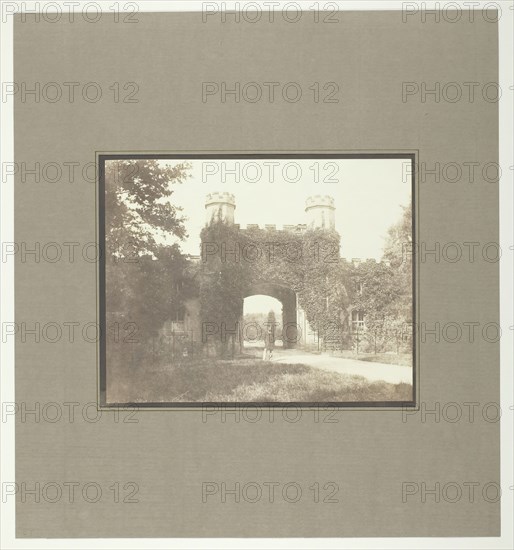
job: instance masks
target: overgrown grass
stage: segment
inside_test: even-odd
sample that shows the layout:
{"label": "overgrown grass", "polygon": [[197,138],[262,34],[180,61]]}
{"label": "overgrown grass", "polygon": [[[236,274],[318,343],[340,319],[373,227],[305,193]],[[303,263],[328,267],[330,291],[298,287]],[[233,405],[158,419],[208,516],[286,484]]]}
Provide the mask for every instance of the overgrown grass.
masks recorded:
{"label": "overgrown grass", "polygon": [[108,371],[108,401],[120,403],[155,402],[318,402],[389,401],[410,401],[412,397],[412,386],[408,384],[391,384],[383,382],[371,382],[363,377],[339,374],[301,365],[266,362],[252,358],[242,358],[234,360],[222,360],[199,358],[174,365],[133,368],[119,366]]}

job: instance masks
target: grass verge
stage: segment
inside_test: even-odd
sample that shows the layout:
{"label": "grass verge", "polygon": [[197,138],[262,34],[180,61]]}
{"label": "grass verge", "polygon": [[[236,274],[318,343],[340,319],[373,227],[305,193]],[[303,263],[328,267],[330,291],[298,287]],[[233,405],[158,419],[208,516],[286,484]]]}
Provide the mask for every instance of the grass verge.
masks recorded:
{"label": "grass verge", "polygon": [[380,381],[372,382],[363,377],[336,373],[303,365],[274,363],[251,358],[224,360],[198,358],[174,365],[153,366],[142,369],[119,365],[110,369],[107,376],[108,386],[107,396],[109,402],[126,403],[149,402],[303,402],[408,401],[412,400],[412,385],[403,383],[393,384]]}

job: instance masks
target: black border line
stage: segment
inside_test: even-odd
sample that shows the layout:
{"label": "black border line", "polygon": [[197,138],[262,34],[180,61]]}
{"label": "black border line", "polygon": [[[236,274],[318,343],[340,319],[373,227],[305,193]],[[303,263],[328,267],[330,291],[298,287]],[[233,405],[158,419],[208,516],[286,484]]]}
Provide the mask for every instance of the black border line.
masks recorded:
{"label": "black border line", "polygon": [[411,191],[412,219],[411,223],[413,248],[412,252],[413,334],[413,366],[413,400],[409,401],[334,402],[195,402],[107,403],[106,398],[106,290],[105,253],[100,254],[97,284],[97,302],[100,330],[98,364],[98,408],[107,410],[118,409],[161,410],[205,410],[221,408],[280,408],[311,409],[315,407],[322,409],[370,410],[399,409],[418,410],[418,393],[417,326],[417,300],[419,296],[416,272],[417,262],[416,245],[417,241],[416,220],[420,220],[417,211],[416,175],[418,150],[411,149],[404,152],[386,153],[382,152],[350,153],[335,152],[331,153],[303,152],[289,153],[263,152],[255,153],[241,152],[227,153],[226,150],[220,153],[206,152],[172,154],[168,153],[96,153],[98,165],[98,203],[96,227],[100,250],[105,251],[105,162],[111,160],[134,159],[179,160],[184,159],[239,159],[243,160],[258,159],[403,159],[411,160],[411,171],[412,183]]}

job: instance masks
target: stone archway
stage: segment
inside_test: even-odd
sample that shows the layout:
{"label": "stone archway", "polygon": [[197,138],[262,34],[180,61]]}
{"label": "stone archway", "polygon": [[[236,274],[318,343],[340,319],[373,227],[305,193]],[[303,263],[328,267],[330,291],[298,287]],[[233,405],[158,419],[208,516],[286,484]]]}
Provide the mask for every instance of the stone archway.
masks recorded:
{"label": "stone archway", "polygon": [[256,295],[262,295],[269,296],[278,300],[282,305],[282,321],[283,347],[286,349],[296,348],[298,338],[297,331],[297,296],[295,291],[283,284],[273,281],[256,281],[249,286],[241,301],[241,324],[243,319],[243,303],[245,298]]}

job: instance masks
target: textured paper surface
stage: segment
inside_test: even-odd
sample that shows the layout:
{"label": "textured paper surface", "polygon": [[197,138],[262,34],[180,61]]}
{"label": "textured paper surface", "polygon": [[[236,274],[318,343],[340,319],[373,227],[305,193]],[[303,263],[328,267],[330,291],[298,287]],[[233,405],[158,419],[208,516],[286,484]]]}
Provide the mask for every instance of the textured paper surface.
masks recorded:
{"label": "textured paper surface", "polygon": [[[483,421],[484,404],[499,402],[499,344],[483,340],[435,343],[429,336],[420,347],[420,400],[430,410],[437,404],[478,402],[475,421],[435,422],[434,415],[402,417],[402,411],[338,411],[331,416],[304,411],[296,423],[277,414],[271,422],[265,411],[259,423],[216,414],[205,418],[200,411],[146,411],[133,414],[102,412],[99,422],[84,421],[83,406],[97,401],[97,347],[81,338],[53,343],[16,340],[16,401],[34,409],[34,403],[78,403],[74,423],[66,419],[54,422],[18,418],[16,429],[17,484],[78,482],[76,501],[26,498],[17,502],[17,537],[189,537],[494,536],[500,533],[500,505],[483,499],[481,490],[489,482],[499,483],[500,450],[499,423]],[[117,24],[105,16],[96,25],[80,21],[51,24],[14,21],[14,77],[16,82],[98,82],[106,97],[97,102],[15,102],[15,163],[79,163],[79,169],[96,160],[96,151],[142,152],[219,151],[419,151],[419,160],[429,167],[452,162],[485,164],[498,161],[498,112],[496,102],[402,101],[402,82],[478,82],[482,84],[498,81],[497,26],[478,18],[453,24],[422,24],[419,19],[403,23],[401,12],[346,12],[335,25],[315,24],[311,17],[293,25],[277,19],[273,24],[202,23],[201,13],[138,14],[138,24]],[[15,191],[15,237],[17,242],[95,242],[95,185],[78,175],[74,183],[23,180],[18,173]],[[499,323],[498,264],[480,259],[474,262],[426,261],[420,265],[419,321],[432,328],[435,323]],[[35,261],[29,260],[16,264],[16,323],[95,322],[97,313],[96,263]],[[478,174],[475,182],[435,183],[432,177],[419,186],[419,238],[431,249],[435,242],[498,242],[498,187]],[[300,83],[305,90],[314,82],[338,82],[342,91],[339,104],[202,101],[202,81]],[[466,496],[454,503],[415,496],[402,503],[402,484],[479,483],[473,504]],[[256,503],[217,495],[202,503],[202,484],[209,482],[233,488],[236,484],[277,482],[277,496],[272,504],[265,495]],[[138,82],[138,103],[112,102],[112,83]],[[315,502],[310,485],[338,483],[338,503]],[[127,482],[138,484],[137,503],[116,502],[111,486],[119,481],[121,500],[131,492],[122,488]],[[98,503],[87,502],[80,492],[86,483],[98,483],[103,493]],[[280,496],[287,482],[302,487],[302,499],[292,504]],[[94,405],[87,416],[95,418]]]}

